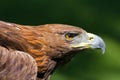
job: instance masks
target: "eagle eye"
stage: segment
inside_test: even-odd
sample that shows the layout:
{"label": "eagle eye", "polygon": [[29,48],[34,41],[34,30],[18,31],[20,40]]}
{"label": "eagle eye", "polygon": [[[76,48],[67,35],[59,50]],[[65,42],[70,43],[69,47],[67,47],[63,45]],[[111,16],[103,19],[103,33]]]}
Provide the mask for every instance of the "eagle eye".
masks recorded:
{"label": "eagle eye", "polygon": [[80,34],[76,33],[66,33],[65,35],[65,39],[69,41],[71,40],[78,35]]}

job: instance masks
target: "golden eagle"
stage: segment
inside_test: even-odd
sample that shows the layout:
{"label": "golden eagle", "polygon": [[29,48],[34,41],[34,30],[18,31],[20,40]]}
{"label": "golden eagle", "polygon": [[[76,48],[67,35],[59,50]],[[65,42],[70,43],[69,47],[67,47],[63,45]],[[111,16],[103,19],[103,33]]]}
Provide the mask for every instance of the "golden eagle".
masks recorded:
{"label": "golden eagle", "polygon": [[53,73],[57,66],[64,64],[70,61],[73,56],[85,49],[92,48],[98,48],[102,49],[103,53],[105,50],[105,44],[104,42],[99,36],[89,33],[82,29],[81,28],[69,25],[59,24],[49,24],[36,26],[32,26],[22,25],[0,21],[0,80],[50,80],[50,77],[52,73]]}

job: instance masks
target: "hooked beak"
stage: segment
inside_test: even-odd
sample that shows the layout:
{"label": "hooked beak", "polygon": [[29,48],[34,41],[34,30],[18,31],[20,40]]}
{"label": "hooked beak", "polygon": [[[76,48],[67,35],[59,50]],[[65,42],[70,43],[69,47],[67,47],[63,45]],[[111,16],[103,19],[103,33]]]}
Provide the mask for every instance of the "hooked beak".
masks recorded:
{"label": "hooked beak", "polygon": [[[96,35],[91,33],[86,33],[88,34],[84,35],[84,37],[87,36],[86,38],[81,38],[83,39],[82,42],[81,42],[77,44],[72,44],[71,47],[74,48],[84,49],[89,48],[96,49],[97,48],[102,50],[102,53],[105,53],[105,49],[106,47],[104,42],[102,38]],[[83,37],[83,36],[82,35],[82,37]]]}

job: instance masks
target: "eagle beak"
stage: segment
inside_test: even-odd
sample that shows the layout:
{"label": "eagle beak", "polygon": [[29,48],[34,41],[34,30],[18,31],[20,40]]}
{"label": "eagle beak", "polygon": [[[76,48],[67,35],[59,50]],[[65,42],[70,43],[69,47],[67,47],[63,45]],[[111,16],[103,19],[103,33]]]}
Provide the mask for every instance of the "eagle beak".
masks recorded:
{"label": "eagle beak", "polygon": [[[78,49],[84,49],[88,48],[97,49],[95,48],[101,49],[103,54],[105,53],[105,51],[106,47],[104,42],[102,38],[98,36],[91,33],[87,33],[86,35],[87,37],[81,39],[83,39],[82,42],[81,42],[77,44],[72,44],[71,47],[74,48],[78,48],[76,49],[80,48]],[[84,36],[85,36],[85,35],[84,34]],[[83,36],[82,35],[82,37],[83,37]]]}

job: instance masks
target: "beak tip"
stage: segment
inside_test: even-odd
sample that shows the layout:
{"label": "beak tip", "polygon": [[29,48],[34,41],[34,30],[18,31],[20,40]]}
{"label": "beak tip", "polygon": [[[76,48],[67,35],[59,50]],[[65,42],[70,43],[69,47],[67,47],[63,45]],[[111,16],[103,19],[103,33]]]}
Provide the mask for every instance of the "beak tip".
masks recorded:
{"label": "beak tip", "polygon": [[102,38],[99,37],[99,46],[101,49],[103,54],[104,54],[106,50],[106,46],[105,43]]}
{"label": "beak tip", "polygon": [[106,53],[105,52],[105,48],[102,48],[102,54]]}
{"label": "beak tip", "polygon": [[100,41],[98,45],[99,45],[99,48],[101,48],[103,54],[104,54],[106,50],[106,46],[103,40],[102,39],[101,37],[100,40]]}

